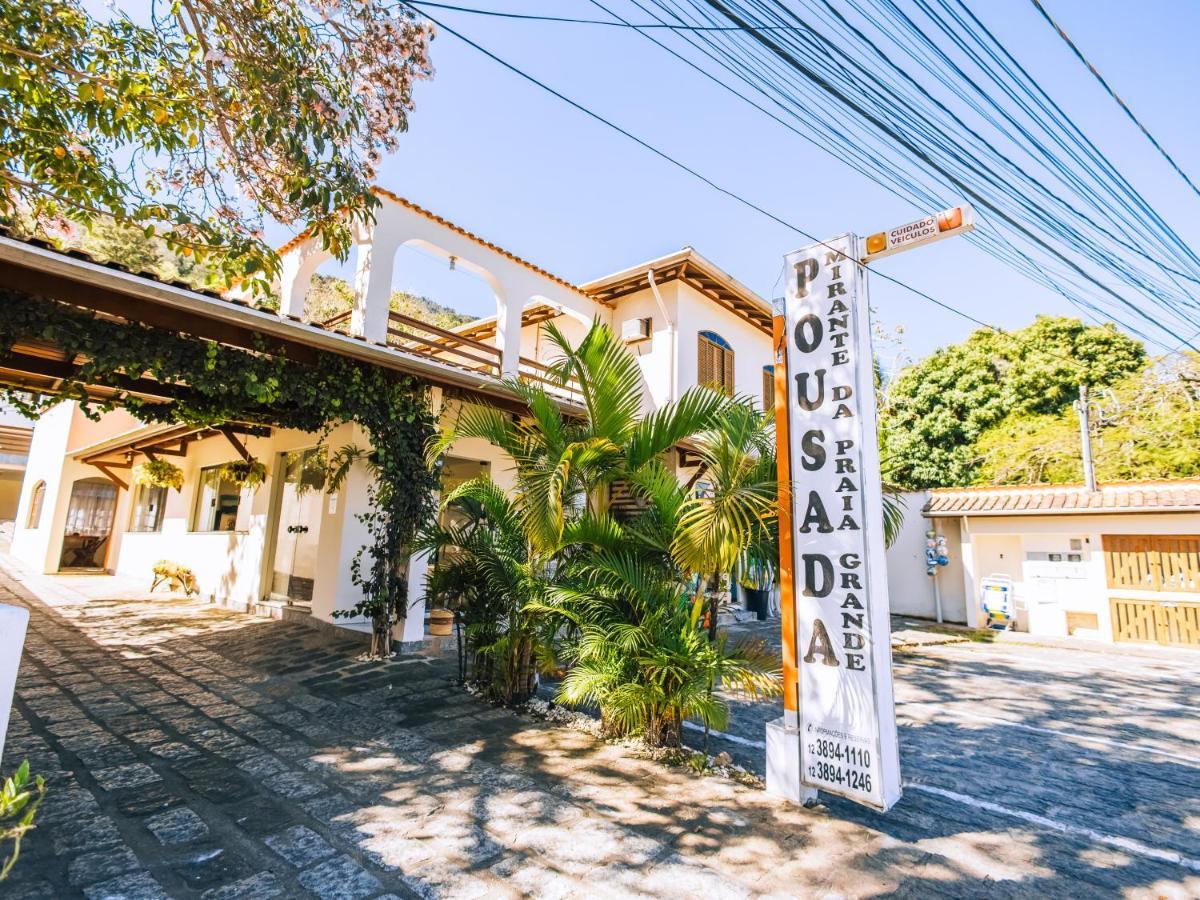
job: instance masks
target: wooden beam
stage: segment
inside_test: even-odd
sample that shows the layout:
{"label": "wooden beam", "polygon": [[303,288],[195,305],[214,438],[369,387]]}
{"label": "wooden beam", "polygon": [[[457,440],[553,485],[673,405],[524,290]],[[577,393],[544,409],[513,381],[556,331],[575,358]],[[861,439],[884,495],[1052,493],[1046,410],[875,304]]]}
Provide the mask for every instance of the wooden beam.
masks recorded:
{"label": "wooden beam", "polygon": [[97,462],[91,462],[90,464],[99,470],[119,489],[129,490],[128,484],[114,474],[108,467],[113,463]]}
{"label": "wooden beam", "polygon": [[[264,337],[256,330],[143,299],[126,293],[0,260],[0,285],[40,297],[47,297],[64,303],[178,333],[184,333],[257,352],[264,347]],[[312,348],[299,344],[274,339],[265,341],[268,352],[287,356],[299,362],[315,362],[316,355]]]}
{"label": "wooden beam", "polygon": [[236,451],[240,454],[244,461],[250,462],[253,458],[242,442],[238,438],[233,430],[228,426],[219,426],[218,429],[226,438]]}

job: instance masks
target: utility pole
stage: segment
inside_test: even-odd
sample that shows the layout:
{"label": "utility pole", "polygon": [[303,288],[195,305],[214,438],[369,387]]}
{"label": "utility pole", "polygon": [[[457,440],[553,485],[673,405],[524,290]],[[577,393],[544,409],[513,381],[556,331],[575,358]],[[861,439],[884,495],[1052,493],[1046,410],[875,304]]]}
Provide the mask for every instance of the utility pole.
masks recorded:
{"label": "utility pole", "polygon": [[1079,390],[1079,399],[1075,405],[1079,416],[1084,483],[1088,491],[1093,492],[1097,490],[1091,446],[1090,433],[1088,394],[1088,389],[1085,384],[1081,384]]}

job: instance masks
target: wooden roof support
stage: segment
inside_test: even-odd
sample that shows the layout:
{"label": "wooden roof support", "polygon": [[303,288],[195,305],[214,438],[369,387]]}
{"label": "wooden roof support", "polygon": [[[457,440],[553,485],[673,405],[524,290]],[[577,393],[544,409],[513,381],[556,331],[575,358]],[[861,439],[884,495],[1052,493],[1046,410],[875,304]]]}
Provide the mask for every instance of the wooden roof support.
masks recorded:
{"label": "wooden roof support", "polygon": [[128,490],[130,486],[110,470],[109,466],[116,465],[116,463],[95,461],[89,464],[101,471],[118,489]]}
{"label": "wooden roof support", "polygon": [[246,462],[250,462],[253,458],[243,443],[238,438],[233,430],[230,426],[223,425],[218,427],[218,430],[225,436],[228,441]]}

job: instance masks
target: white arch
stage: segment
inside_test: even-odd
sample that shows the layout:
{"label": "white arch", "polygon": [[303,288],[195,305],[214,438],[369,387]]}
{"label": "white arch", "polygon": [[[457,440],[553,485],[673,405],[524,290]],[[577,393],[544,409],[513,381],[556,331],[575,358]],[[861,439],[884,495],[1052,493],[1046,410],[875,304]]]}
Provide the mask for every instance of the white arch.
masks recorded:
{"label": "white arch", "polygon": [[[455,265],[483,279],[491,288],[496,300],[497,346],[501,354],[501,370],[504,375],[515,375],[519,368],[521,313],[527,299],[547,303],[588,325],[597,315],[606,320],[608,311],[577,289],[498,247],[406,201],[380,192],[382,206],[376,210],[375,221],[354,226],[356,253],[351,333],[379,343],[386,343],[389,306],[396,255],[401,246],[412,245],[444,259],[454,258]],[[303,316],[303,301],[313,274],[330,256],[312,237],[290,248],[282,255],[281,304],[284,314]]]}

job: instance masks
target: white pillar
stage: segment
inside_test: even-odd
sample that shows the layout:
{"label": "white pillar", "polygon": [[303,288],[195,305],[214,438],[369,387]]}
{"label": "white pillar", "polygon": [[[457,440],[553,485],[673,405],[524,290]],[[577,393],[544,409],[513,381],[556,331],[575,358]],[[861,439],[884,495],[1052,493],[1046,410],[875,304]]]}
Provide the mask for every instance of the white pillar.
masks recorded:
{"label": "white pillar", "polygon": [[[2,760],[3,750],[29,616],[28,611],[24,608],[8,605],[0,605],[0,760]],[[16,766],[9,766],[5,770],[15,770]]]}
{"label": "white pillar", "polygon": [[971,627],[981,627],[981,618],[977,582],[975,575],[975,562],[973,554],[972,538],[969,528],[969,522],[967,517],[962,517],[960,521],[960,556],[963,568],[963,572],[965,615],[965,624]]}
{"label": "white pillar", "polygon": [[424,640],[425,632],[424,622],[426,613],[425,594],[425,581],[429,568],[428,554],[420,553],[412,556],[409,561],[408,572],[408,592],[406,616],[402,639],[405,643]]}
{"label": "white pillar", "polygon": [[395,256],[401,242],[393,236],[381,234],[377,226],[365,226],[360,233],[361,238],[356,247],[356,269],[354,289],[355,296],[351,320],[351,334],[363,337],[372,342],[385,343],[387,338],[388,318]]}
{"label": "white pillar", "polygon": [[330,258],[330,254],[322,249],[315,239],[310,239],[282,257],[280,277],[280,310],[281,314],[303,319],[305,312],[305,301],[313,275],[322,263]]}
{"label": "white pillar", "polygon": [[501,377],[516,378],[519,371],[521,332],[522,294],[512,291],[496,294],[497,306],[497,346],[501,352]]}

